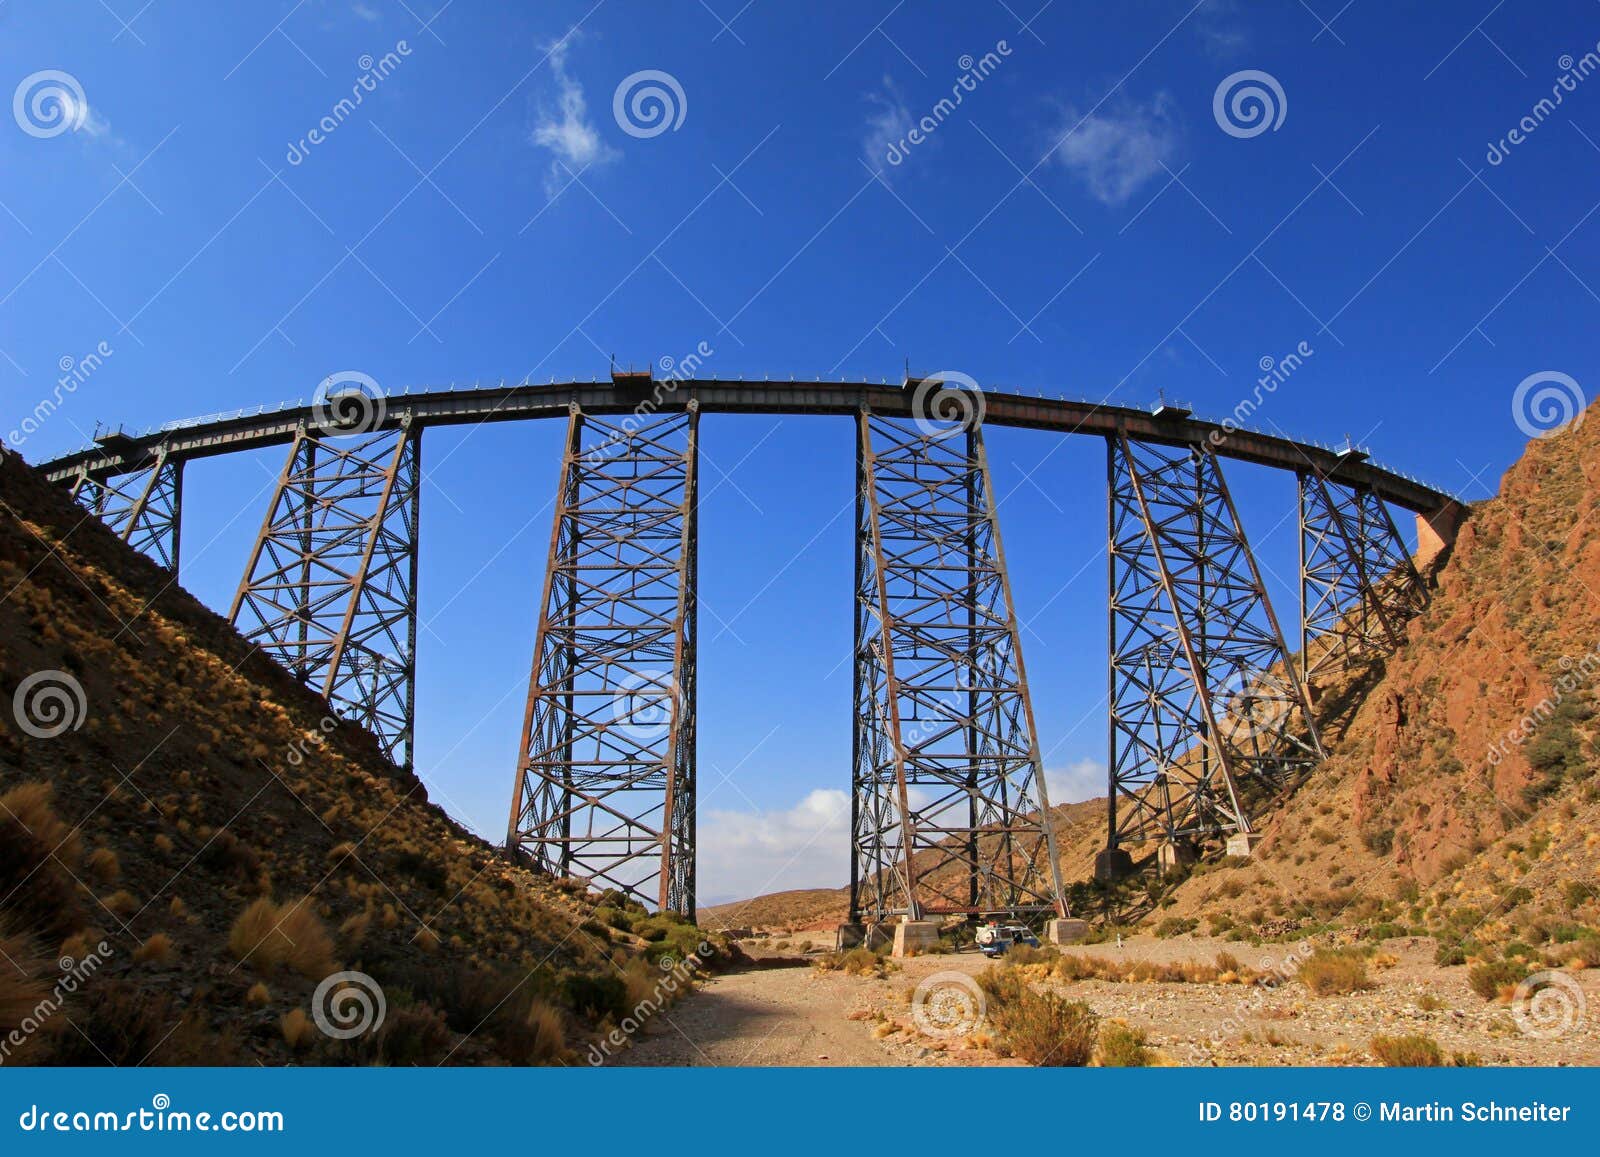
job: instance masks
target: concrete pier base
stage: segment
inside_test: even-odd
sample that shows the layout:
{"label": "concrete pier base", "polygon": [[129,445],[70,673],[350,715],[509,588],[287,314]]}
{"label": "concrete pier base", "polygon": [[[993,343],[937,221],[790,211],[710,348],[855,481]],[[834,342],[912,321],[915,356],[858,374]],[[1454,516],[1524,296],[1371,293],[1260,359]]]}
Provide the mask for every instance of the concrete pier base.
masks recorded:
{"label": "concrete pier base", "polygon": [[1047,921],[1045,928],[1046,942],[1059,945],[1080,943],[1088,937],[1090,929],[1087,921],[1075,918],[1058,918]]}
{"label": "concrete pier base", "polygon": [[1096,855],[1094,870],[1094,876],[1097,881],[1111,883],[1125,878],[1133,873],[1133,863],[1131,855],[1125,850],[1118,848],[1106,848]]}
{"label": "concrete pier base", "polygon": [[906,920],[895,926],[892,952],[892,956],[899,958],[926,950],[937,945],[939,941],[939,925],[937,921],[926,920],[914,921]]}
{"label": "concrete pier base", "polygon": [[861,946],[865,943],[867,934],[866,926],[859,922],[846,922],[839,925],[837,931],[836,948],[841,951]]}
{"label": "concrete pier base", "polygon": [[1196,848],[1191,844],[1184,842],[1163,843],[1158,849],[1157,855],[1158,865],[1163,874],[1174,874],[1182,871],[1196,863],[1198,856]]}
{"label": "concrete pier base", "polygon": [[1241,858],[1251,858],[1257,845],[1262,837],[1257,833],[1235,833],[1227,838],[1225,849],[1225,854],[1230,857]]}

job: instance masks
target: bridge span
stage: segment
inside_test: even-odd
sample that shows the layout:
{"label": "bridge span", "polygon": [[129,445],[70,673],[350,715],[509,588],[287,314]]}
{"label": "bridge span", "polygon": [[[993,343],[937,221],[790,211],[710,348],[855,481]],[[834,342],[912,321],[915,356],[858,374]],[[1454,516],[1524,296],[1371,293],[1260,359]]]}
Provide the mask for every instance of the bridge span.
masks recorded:
{"label": "bridge span", "polygon": [[[1173,868],[1214,847],[1249,855],[1260,809],[1315,768],[1323,754],[1313,709],[1321,680],[1392,651],[1428,602],[1428,587],[1389,510],[1414,512],[1425,554],[1449,544],[1464,511],[1449,495],[1371,462],[1366,455],[1262,434],[1165,404],[1151,411],[979,389],[950,373],[893,384],[655,379],[648,373],[613,373],[610,380],[383,394],[363,374],[336,375],[311,403],[181,422],[133,436],[117,430],[40,468],[129,543],[178,573],[184,463],[267,446],[290,447],[229,613],[234,625],[347,716],[371,728],[398,766],[412,764],[423,431],[429,427],[554,418],[567,425],[540,610],[507,832],[507,849],[558,875],[575,875],[692,916],[695,903],[696,592],[699,416],[709,413],[846,415],[855,418],[856,484],[852,749],[851,921],[870,923],[951,915],[1066,915],[1048,795],[984,440],[991,425],[1096,437],[1106,444],[1109,656],[1107,839],[1096,872],[1113,879],[1145,863]],[[1297,478],[1301,550],[1299,628],[1292,646],[1270,601],[1224,476],[1224,460],[1283,469]]]}

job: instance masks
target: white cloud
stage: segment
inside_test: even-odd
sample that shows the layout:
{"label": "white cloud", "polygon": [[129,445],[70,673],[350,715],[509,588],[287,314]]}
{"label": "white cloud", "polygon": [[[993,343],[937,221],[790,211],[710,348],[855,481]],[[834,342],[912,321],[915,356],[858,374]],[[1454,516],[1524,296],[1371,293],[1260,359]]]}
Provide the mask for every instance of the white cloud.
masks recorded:
{"label": "white cloud", "polygon": [[1233,21],[1237,14],[1236,0],[1205,0],[1195,13],[1194,26],[1208,52],[1217,57],[1232,56],[1249,44],[1249,36],[1246,30]]}
{"label": "white cloud", "polygon": [[1055,160],[1085,184],[1092,196],[1110,206],[1124,203],[1151,178],[1163,172],[1163,166],[1176,155],[1179,132],[1170,110],[1171,100],[1163,92],[1144,104],[1127,103],[1115,109],[1103,108],[1084,117],[1069,106],[1055,138],[1059,141],[1054,154]]}
{"label": "white cloud", "polygon": [[548,62],[557,89],[555,108],[541,107],[531,137],[532,142],[554,154],[549,182],[555,189],[563,186],[585,168],[607,163],[621,155],[602,139],[596,126],[589,118],[586,98],[581,84],[571,76],[566,67],[568,41],[562,40],[549,49]]}
{"label": "white cloud", "polygon": [[1088,758],[1083,758],[1059,768],[1046,768],[1045,775],[1047,788],[1052,807],[1103,797],[1106,792],[1107,769],[1104,761]]}
{"label": "white cloud", "polygon": [[755,811],[709,810],[699,816],[697,835],[699,904],[709,905],[792,889],[842,886],[849,878],[851,796],[846,792],[832,789],[814,789],[791,809]]}
{"label": "white cloud", "polygon": [[872,108],[865,124],[863,140],[864,157],[871,170],[881,175],[890,161],[891,147],[905,140],[913,126],[912,114],[897,86],[890,77],[884,76],[882,91],[868,92],[864,98]]}

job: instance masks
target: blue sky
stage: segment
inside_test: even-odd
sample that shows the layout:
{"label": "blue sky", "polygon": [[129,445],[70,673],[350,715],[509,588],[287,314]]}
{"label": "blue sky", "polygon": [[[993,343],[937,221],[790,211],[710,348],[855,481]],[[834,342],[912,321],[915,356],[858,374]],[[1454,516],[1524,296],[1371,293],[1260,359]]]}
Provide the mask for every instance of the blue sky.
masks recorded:
{"label": "blue sky", "polygon": [[[1146,405],[1163,393],[1218,417],[1253,393],[1263,360],[1312,351],[1253,419],[1259,427],[1331,443],[1355,437],[1386,462],[1471,498],[1487,495],[1528,436],[1511,410],[1517,384],[1547,370],[1594,388],[1600,206],[1600,82],[1581,61],[1600,41],[1600,4],[1262,4],[1151,0],[1115,6],[986,0],[963,3],[550,3],[504,6],[433,0],[286,0],[238,5],[12,0],[0,6],[0,78],[17,96],[0,136],[0,429],[53,393],[60,365],[107,344],[105,362],[16,448],[35,462],[80,446],[101,420],[131,427],[308,396],[325,375],[355,368],[389,388],[604,375],[610,355],[639,366],[709,346],[708,376],[884,377],[954,368],[987,385]],[[842,419],[705,420],[700,737],[703,902],[776,887],[842,883],[849,742],[850,433]],[[418,763],[440,803],[491,838],[503,830],[555,481],[556,428],[497,426],[428,433]],[[989,440],[1041,733],[1059,797],[1094,794],[1104,761],[1103,447],[996,430]],[[184,583],[216,606],[231,596],[282,452],[193,465],[188,476]],[[1230,474],[1284,620],[1294,620],[1292,482],[1238,466]],[[630,118],[628,77],[667,73],[671,125]],[[1240,84],[1268,94],[1270,125],[1229,110]],[[65,105],[31,104],[40,87],[66,92]]]}

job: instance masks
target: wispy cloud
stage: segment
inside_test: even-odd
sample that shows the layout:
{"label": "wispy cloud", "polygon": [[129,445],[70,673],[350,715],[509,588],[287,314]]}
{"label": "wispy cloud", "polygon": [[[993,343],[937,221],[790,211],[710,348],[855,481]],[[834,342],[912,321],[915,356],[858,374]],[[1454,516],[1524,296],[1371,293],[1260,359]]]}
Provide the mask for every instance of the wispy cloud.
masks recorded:
{"label": "wispy cloud", "polygon": [[1143,103],[1127,102],[1116,108],[1104,107],[1086,116],[1068,106],[1054,136],[1060,142],[1054,153],[1055,161],[1083,182],[1092,196],[1108,205],[1122,205],[1150,179],[1163,171],[1163,166],[1176,156],[1180,133],[1171,110],[1171,100],[1164,92]]}
{"label": "wispy cloud", "polygon": [[1238,6],[1235,0],[1206,0],[1195,13],[1193,25],[1204,46],[1211,55],[1218,57],[1228,57],[1236,54],[1249,44],[1249,34],[1238,19]]}
{"label": "wispy cloud", "polygon": [[1051,805],[1057,807],[1063,804],[1080,802],[1104,796],[1107,788],[1107,768],[1103,761],[1084,757],[1060,768],[1046,768],[1045,777]]}
{"label": "wispy cloud", "polygon": [[868,165],[875,173],[884,174],[889,163],[891,148],[906,138],[913,125],[912,114],[898,87],[890,77],[884,76],[881,90],[866,93],[864,98],[871,110],[865,122],[863,140],[863,155]]}
{"label": "wispy cloud", "polygon": [[754,895],[805,887],[838,887],[847,880],[849,871],[850,797],[844,790],[814,789],[790,809],[754,811],[711,810],[700,817],[697,842],[701,903],[715,903],[750,898]]}
{"label": "wispy cloud", "polygon": [[550,151],[554,155],[548,183],[558,189],[583,169],[615,161],[621,154],[605,142],[589,116],[587,102],[582,86],[567,70],[568,40],[564,39],[548,49],[548,63],[555,85],[555,102],[541,104],[531,136],[533,143]]}

